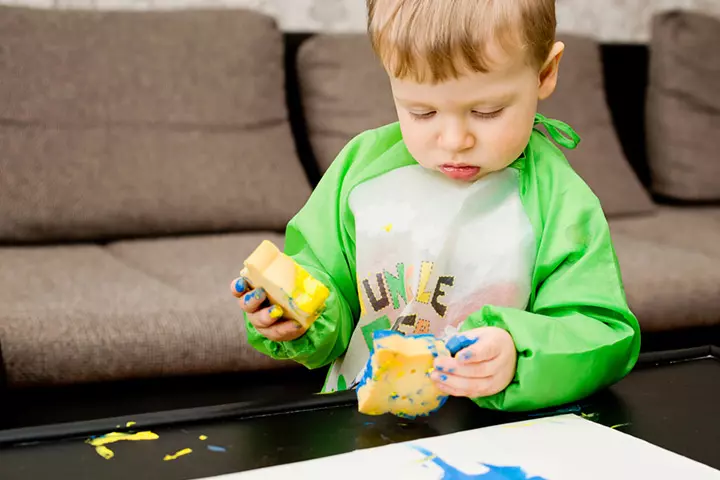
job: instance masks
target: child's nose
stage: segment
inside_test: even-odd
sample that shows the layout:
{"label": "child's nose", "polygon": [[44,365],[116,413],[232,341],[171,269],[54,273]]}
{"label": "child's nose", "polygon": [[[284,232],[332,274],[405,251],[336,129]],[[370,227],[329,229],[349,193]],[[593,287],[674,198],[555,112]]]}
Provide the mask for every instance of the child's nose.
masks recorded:
{"label": "child's nose", "polygon": [[462,125],[453,125],[445,128],[441,133],[439,139],[440,147],[451,152],[457,152],[469,149],[475,147],[475,139],[471,132]]}

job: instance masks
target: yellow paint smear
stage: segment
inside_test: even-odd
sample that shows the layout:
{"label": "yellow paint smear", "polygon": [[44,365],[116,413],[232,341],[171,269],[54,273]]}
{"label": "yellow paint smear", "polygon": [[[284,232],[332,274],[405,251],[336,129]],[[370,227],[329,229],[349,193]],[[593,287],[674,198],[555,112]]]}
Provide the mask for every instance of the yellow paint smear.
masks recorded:
{"label": "yellow paint smear", "polygon": [[393,224],[391,223],[389,224],[388,224],[383,227],[386,232],[390,232],[392,230],[393,226]]}
{"label": "yellow paint smear", "polygon": [[135,423],[137,422],[131,421],[129,422],[127,422],[126,427],[130,427],[137,424]]}
{"label": "yellow paint smear", "polygon": [[104,446],[97,446],[96,449],[97,454],[104,458],[108,460],[114,457],[114,452],[108,448]]}
{"label": "yellow paint smear", "polygon": [[87,440],[86,443],[94,447],[97,454],[108,460],[114,457],[114,451],[104,446],[120,441],[142,441],[155,440],[159,438],[158,434],[148,431],[133,434],[113,432],[103,436]]}
{"label": "yellow paint smear", "polygon": [[192,453],[192,449],[188,448],[181,450],[176,453],[173,455],[166,455],[163,460],[165,461],[169,461],[174,460],[182,456]]}
{"label": "yellow paint smear", "polygon": [[121,441],[141,441],[156,440],[160,437],[151,431],[146,431],[132,434],[125,433],[113,432],[103,436],[88,440],[86,443],[96,447],[105,445]]}
{"label": "yellow paint smear", "polygon": [[207,439],[208,437],[206,435],[202,435],[198,438],[202,441],[208,440]]}

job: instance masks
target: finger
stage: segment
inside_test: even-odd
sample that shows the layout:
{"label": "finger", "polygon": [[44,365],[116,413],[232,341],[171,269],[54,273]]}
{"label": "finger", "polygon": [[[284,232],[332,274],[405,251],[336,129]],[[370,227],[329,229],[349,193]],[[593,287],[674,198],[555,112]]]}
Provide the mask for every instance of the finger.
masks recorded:
{"label": "finger", "polygon": [[490,361],[496,358],[500,354],[501,349],[498,343],[487,338],[486,339],[480,338],[476,343],[458,352],[456,357],[460,363],[466,364]]}
{"label": "finger", "polygon": [[265,308],[254,313],[248,313],[248,321],[258,329],[263,329],[268,328],[282,319],[284,312],[280,306],[272,305],[271,307]]}
{"label": "finger", "polygon": [[494,389],[495,381],[495,377],[481,378],[474,378],[462,377],[451,374],[445,374],[435,371],[431,376],[437,387],[442,391],[450,395],[467,397],[471,398],[487,396],[497,393]]}
{"label": "finger", "polygon": [[235,297],[239,298],[243,297],[249,285],[246,279],[242,277],[238,277],[231,282],[230,288],[232,293]]}
{"label": "finger", "polygon": [[262,304],[267,298],[265,291],[261,288],[257,288],[259,289],[252,290],[244,295],[238,300],[239,304],[244,311],[248,313],[255,313],[259,309]]}
{"label": "finger", "polygon": [[495,374],[497,369],[492,361],[488,361],[473,363],[463,363],[452,357],[438,357],[435,362],[435,369],[441,373],[451,374],[463,377],[472,378],[487,378]]}
{"label": "finger", "polygon": [[294,340],[302,336],[305,332],[302,326],[293,320],[284,320],[279,322],[278,322],[268,328],[262,328],[258,329],[259,333],[269,339],[277,342]]}

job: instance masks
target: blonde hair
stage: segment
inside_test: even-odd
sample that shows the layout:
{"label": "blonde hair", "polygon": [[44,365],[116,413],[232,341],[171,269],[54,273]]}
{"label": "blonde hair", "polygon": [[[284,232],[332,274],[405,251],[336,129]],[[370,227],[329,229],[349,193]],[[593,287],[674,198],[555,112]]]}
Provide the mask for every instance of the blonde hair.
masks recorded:
{"label": "blonde hair", "polygon": [[389,74],[400,79],[409,78],[418,82],[430,81],[435,83],[458,77],[468,70],[476,72],[488,72],[490,67],[488,48],[497,45],[507,52],[519,49],[526,53],[529,64],[539,69],[543,66],[554,44],[556,27],[555,0],[367,0],[368,14],[368,29],[373,47]]}

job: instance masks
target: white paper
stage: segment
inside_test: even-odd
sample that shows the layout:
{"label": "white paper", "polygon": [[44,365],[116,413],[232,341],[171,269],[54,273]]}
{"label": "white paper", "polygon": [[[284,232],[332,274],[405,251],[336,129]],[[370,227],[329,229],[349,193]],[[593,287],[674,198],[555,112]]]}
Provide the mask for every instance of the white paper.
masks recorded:
{"label": "white paper", "polygon": [[[273,480],[366,478],[371,480],[412,478],[417,480],[450,478],[455,479],[506,480],[552,480],[665,479],[720,480],[720,471],[714,469],[636,438],[573,415],[564,415],[496,426],[410,442],[357,451],[346,454],[217,477],[216,480]],[[514,470],[491,470],[487,465],[499,467],[515,467]],[[418,451],[416,446],[433,453],[435,458]],[[446,465],[444,470],[437,464],[442,462]]]}

